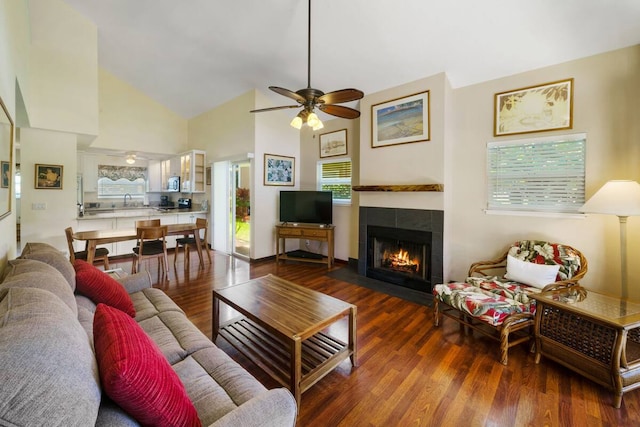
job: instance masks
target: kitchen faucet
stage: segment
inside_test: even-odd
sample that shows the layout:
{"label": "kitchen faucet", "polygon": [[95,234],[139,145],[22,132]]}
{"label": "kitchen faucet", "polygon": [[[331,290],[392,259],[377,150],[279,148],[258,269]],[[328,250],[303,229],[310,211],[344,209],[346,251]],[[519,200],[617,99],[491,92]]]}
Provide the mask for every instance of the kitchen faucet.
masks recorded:
{"label": "kitchen faucet", "polygon": [[131,194],[127,193],[124,196],[124,205],[126,208],[127,204],[127,197],[128,195],[131,202],[132,198]]}

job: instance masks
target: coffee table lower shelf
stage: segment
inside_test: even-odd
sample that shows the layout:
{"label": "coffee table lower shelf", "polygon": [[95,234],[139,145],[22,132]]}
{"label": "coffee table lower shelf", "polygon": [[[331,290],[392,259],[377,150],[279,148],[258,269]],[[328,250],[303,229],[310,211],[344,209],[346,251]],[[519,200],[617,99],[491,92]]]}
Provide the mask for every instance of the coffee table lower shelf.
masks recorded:
{"label": "coffee table lower shelf", "polygon": [[[286,388],[292,389],[291,378],[291,372],[294,362],[288,349],[289,345],[286,341],[274,335],[246,317],[238,317],[220,326],[219,334],[237,350],[266,372]],[[351,355],[347,344],[323,332],[320,332],[302,342],[301,367],[300,393],[304,392]]]}

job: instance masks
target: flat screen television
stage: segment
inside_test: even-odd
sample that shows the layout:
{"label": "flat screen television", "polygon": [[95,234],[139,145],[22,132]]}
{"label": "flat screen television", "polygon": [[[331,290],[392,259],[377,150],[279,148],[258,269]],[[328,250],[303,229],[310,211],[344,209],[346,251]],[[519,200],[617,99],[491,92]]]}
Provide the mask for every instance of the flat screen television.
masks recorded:
{"label": "flat screen television", "polygon": [[284,223],[332,224],[332,191],[280,191],[280,221]]}

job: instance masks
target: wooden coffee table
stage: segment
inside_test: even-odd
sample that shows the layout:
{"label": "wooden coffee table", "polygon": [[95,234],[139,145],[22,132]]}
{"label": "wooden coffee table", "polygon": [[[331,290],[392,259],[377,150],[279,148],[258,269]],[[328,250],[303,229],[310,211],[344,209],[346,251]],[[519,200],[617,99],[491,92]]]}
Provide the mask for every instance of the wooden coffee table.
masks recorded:
{"label": "wooden coffee table", "polygon": [[[356,341],[356,306],[272,275],[268,275],[244,283],[213,291],[212,338],[214,342],[219,334],[233,346],[292,392],[299,406],[301,395],[349,356],[353,366],[357,366]],[[330,325],[348,316],[349,327],[347,343],[330,336],[326,330]],[[220,300],[239,312],[243,316],[220,324]]]}

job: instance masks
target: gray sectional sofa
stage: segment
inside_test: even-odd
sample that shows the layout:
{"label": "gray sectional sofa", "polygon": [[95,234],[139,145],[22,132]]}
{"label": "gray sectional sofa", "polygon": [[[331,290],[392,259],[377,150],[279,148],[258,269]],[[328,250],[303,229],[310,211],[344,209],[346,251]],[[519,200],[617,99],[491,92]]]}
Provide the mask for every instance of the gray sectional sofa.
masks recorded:
{"label": "gray sectional sofa", "polygon": [[[75,292],[75,270],[65,255],[46,244],[27,244],[20,258],[8,262],[0,288],[0,425],[19,426],[135,426],[139,423],[110,399],[101,386],[93,339],[93,318],[96,308],[94,301]],[[295,426],[298,407],[290,392],[284,388],[268,390],[239,365],[217,347],[189,321],[183,311],[162,291],[152,287],[148,273],[142,272],[119,280],[130,296],[135,308],[135,321],[158,346],[181,381],[203,426]]]}

